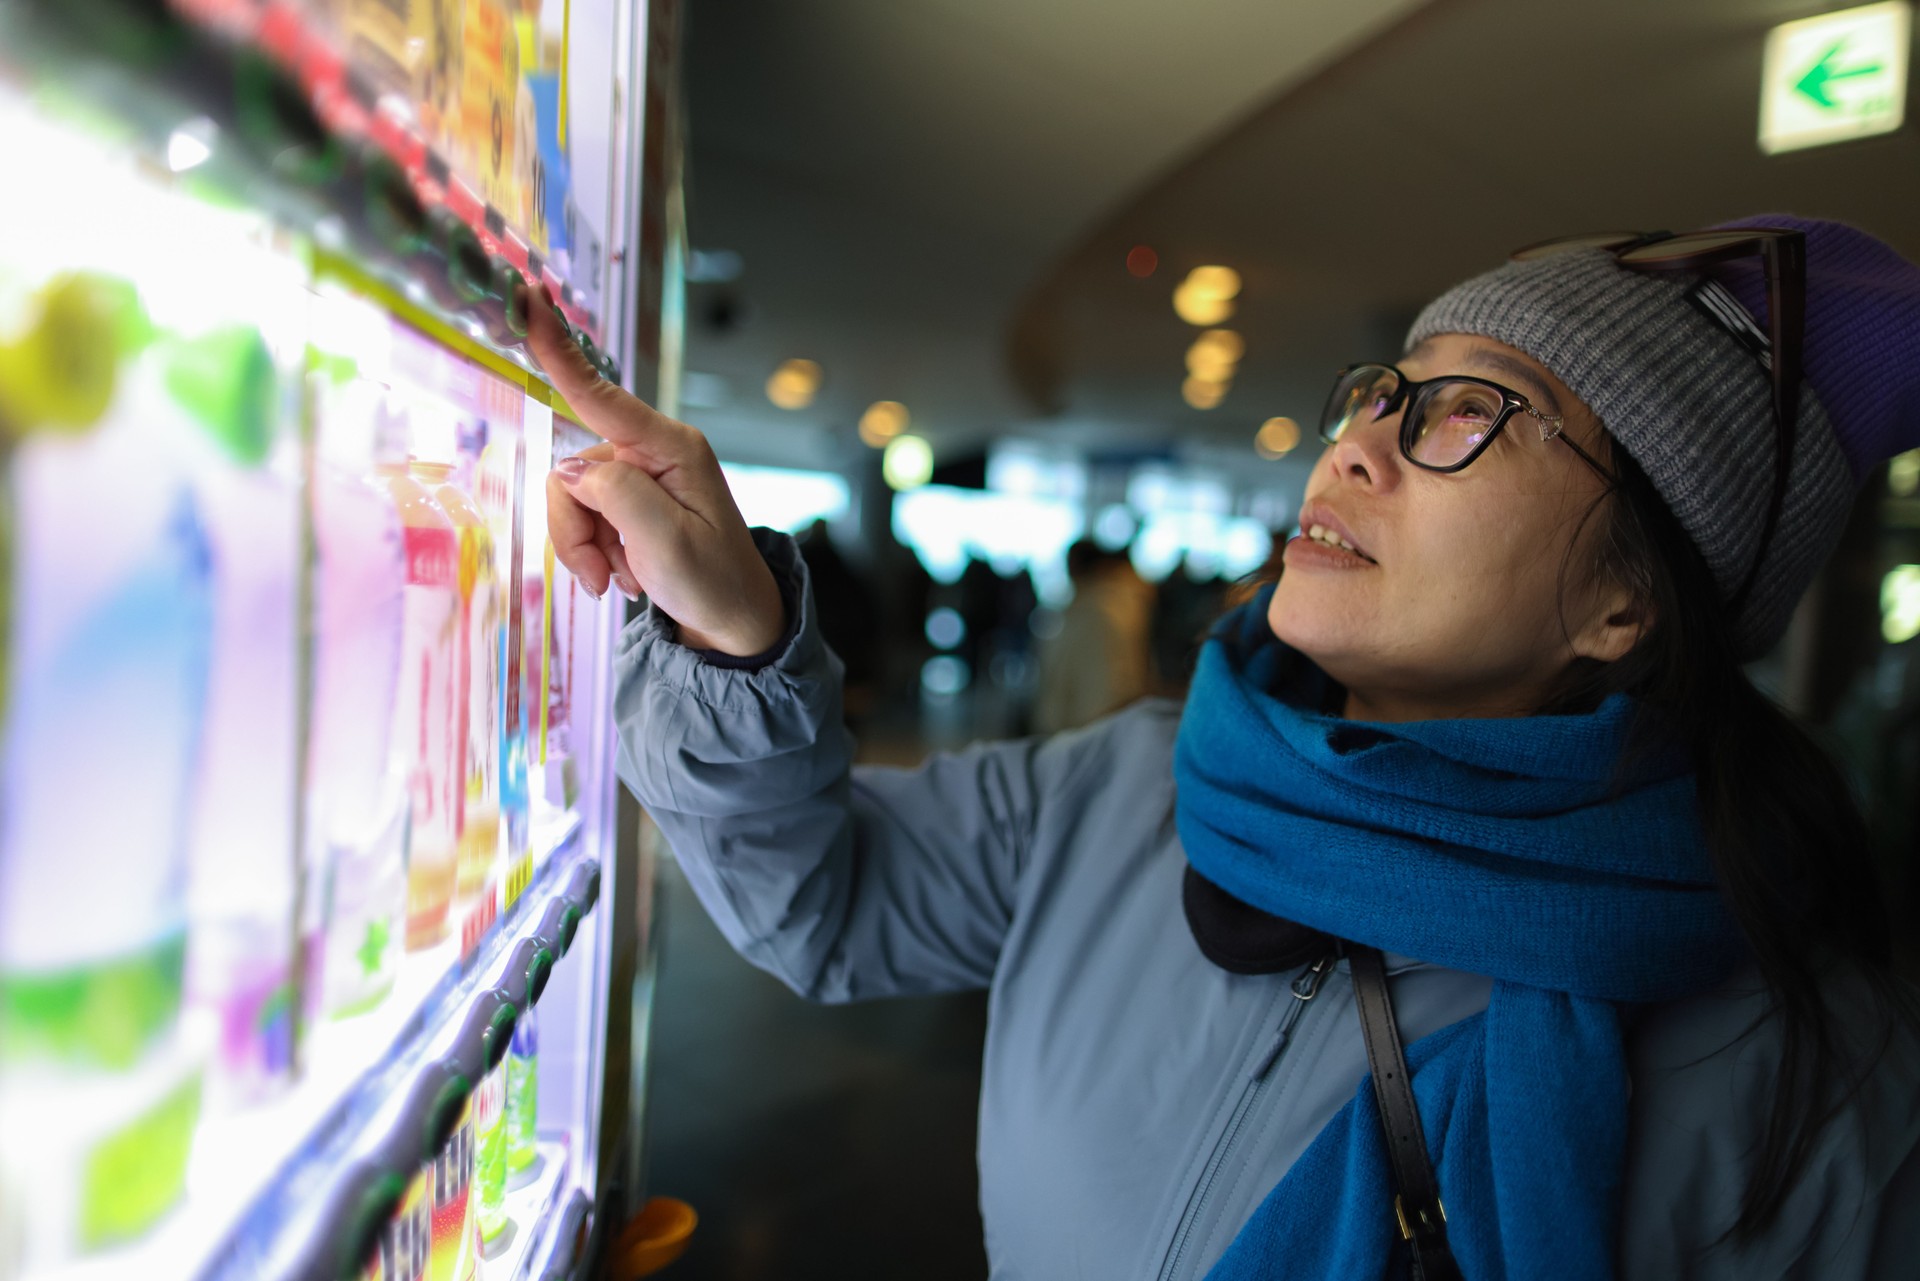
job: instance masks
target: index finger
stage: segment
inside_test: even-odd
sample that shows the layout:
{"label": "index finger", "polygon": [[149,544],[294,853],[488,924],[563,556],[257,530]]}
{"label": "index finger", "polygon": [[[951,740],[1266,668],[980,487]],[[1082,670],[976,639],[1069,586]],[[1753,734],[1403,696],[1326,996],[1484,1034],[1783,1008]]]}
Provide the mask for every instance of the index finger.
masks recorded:
{"label": "index finger", "polygon": [[665,461],[677,461],[675,423],[617,385],[602,378],[561,323],[545,285],[532,286],[526,340],[528,350],[585,426],[606,440],[661,457]]}

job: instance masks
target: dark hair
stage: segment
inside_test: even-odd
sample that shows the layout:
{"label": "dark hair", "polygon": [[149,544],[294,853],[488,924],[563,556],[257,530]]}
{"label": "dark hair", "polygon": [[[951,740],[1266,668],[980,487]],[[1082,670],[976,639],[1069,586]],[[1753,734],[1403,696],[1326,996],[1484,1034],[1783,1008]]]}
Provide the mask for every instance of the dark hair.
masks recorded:
{"label": "dark hair", "polygon": [[[1650,613],[1650,625],[1629,653],[1613,663],[1576,660],[1542,713],[1585,711],[1615,692],[1632,695],[1642,709],[1631,757],[1678,741],[1689,750],[1697,774],[1700,811],[1716,876],[1772,998],[1769,1009],[1742,1036],[1777,1015],[1781,1038],[1771,1112],[1737,1218],[1723,1238],[1747,1243],[1770,1225],[1808,1161],[1819,1134],[1844,1110],[1887,1043],[1896,1015],[1914,1018],[1912,1002],[1892,975],[1889,921],[1869,849],[1868,826],[1837,766],[1807,732],[1753,685],[1740,663],[1710,569],[1643,471],[1623,450],[1610,450],[1618,482],[1588,513],[1603,518],[1593,570],[1628,588]],[[1856,964],[1875,999],[1884,1035],[1868,1056],[1843,1046],[1835,1016],[1822,997],[1822,976],[1835,962]]]}

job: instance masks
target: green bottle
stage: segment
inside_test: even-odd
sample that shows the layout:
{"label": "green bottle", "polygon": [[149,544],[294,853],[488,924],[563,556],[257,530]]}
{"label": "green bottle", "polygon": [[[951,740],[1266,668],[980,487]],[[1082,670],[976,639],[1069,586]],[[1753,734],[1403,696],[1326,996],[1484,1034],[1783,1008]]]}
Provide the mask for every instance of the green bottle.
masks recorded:
{"label": "green bottle", "polygon": [[506,1162],[508,1170],[516,1174],[530,1168],[536,1159],[535,1134],[537,1114],[537,1064],[538,1042],[534,1010],[529,1010],[516,1024],[506,1063]]}
{"label": "green bottle", "polygon": [[508,1066],[504,1060],[487,1074],[475,1095],[476,1165],[475,1183],[481,1241],[490,1243],[498,1237],[509,1221],[505,1207],[507,1142],[506,1107]]}

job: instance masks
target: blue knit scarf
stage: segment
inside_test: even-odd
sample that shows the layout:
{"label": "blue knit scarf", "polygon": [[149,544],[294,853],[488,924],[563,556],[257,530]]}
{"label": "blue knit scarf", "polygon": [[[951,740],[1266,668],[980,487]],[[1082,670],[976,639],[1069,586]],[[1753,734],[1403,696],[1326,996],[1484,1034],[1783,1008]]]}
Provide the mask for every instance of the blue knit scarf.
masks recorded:
{"label": "blue knit scarf", "polygon": [[[1709,987],[1735,965],[1742,945],[1709,873],[1691,776],[1678,758],[1653,761],[1616,780],[1634,705],[1615,696],[1590,715],[1368,724],[1313,711],[1329,686],[1326,676],[1271,635],[1265,593],[1224,621],[1203,649],[1176,743],[1177,825],[1189,860],[1202,875],[1245,903],[1332,934],[1495,980],[1487,1008],[1408,1047],[1414,1090],[1437,1171],[1453,1249],[1468,1280],[1611,1278],[1626,1133],[1628,1085],[1621,1005],[1671,999]],[[1389,1166],[1370,1082],[1366,1081],[1264,1200],[1214,1269],[1209,1281],[1383,1278],[1396,1239]]]}

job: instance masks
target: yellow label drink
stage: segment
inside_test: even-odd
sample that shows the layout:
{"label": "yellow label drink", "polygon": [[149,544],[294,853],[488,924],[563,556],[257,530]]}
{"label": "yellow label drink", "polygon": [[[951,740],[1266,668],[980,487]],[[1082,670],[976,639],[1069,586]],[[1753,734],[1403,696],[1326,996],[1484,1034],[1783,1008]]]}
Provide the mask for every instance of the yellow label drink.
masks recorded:
{"label": "yellow label drink", "polygon": [[475,1151],[475,1118],[472,1098],[463,1107],[459,1123],[432,1165],[431,1182],[432,1204],[432,1241],[428,1272],[429,1281],[472,1281],[478,1268],[478,1236],[471,1196]]}
{"label": "yellow label drink", "polygon": [[415,462],[412,475],[428,487],[453,524],[456,538],[456,580],[459,602],[453,676],[456,769],[462,781],[456,892],[456,903],[464,905],[492,896],[500,823],[498,781],[499,637],[503,602],[498,588],[490,526],[467,489],[453,482],[451,465]]}
{"label": "yellow label drink", "polygon": [[363,1271],[362,1281],[426,1281],[432,1241],[432,1199],[430,1193],[431,1167],[423,1167],[412,1181],[398,1211],[383,1231],[378,1247]]}

